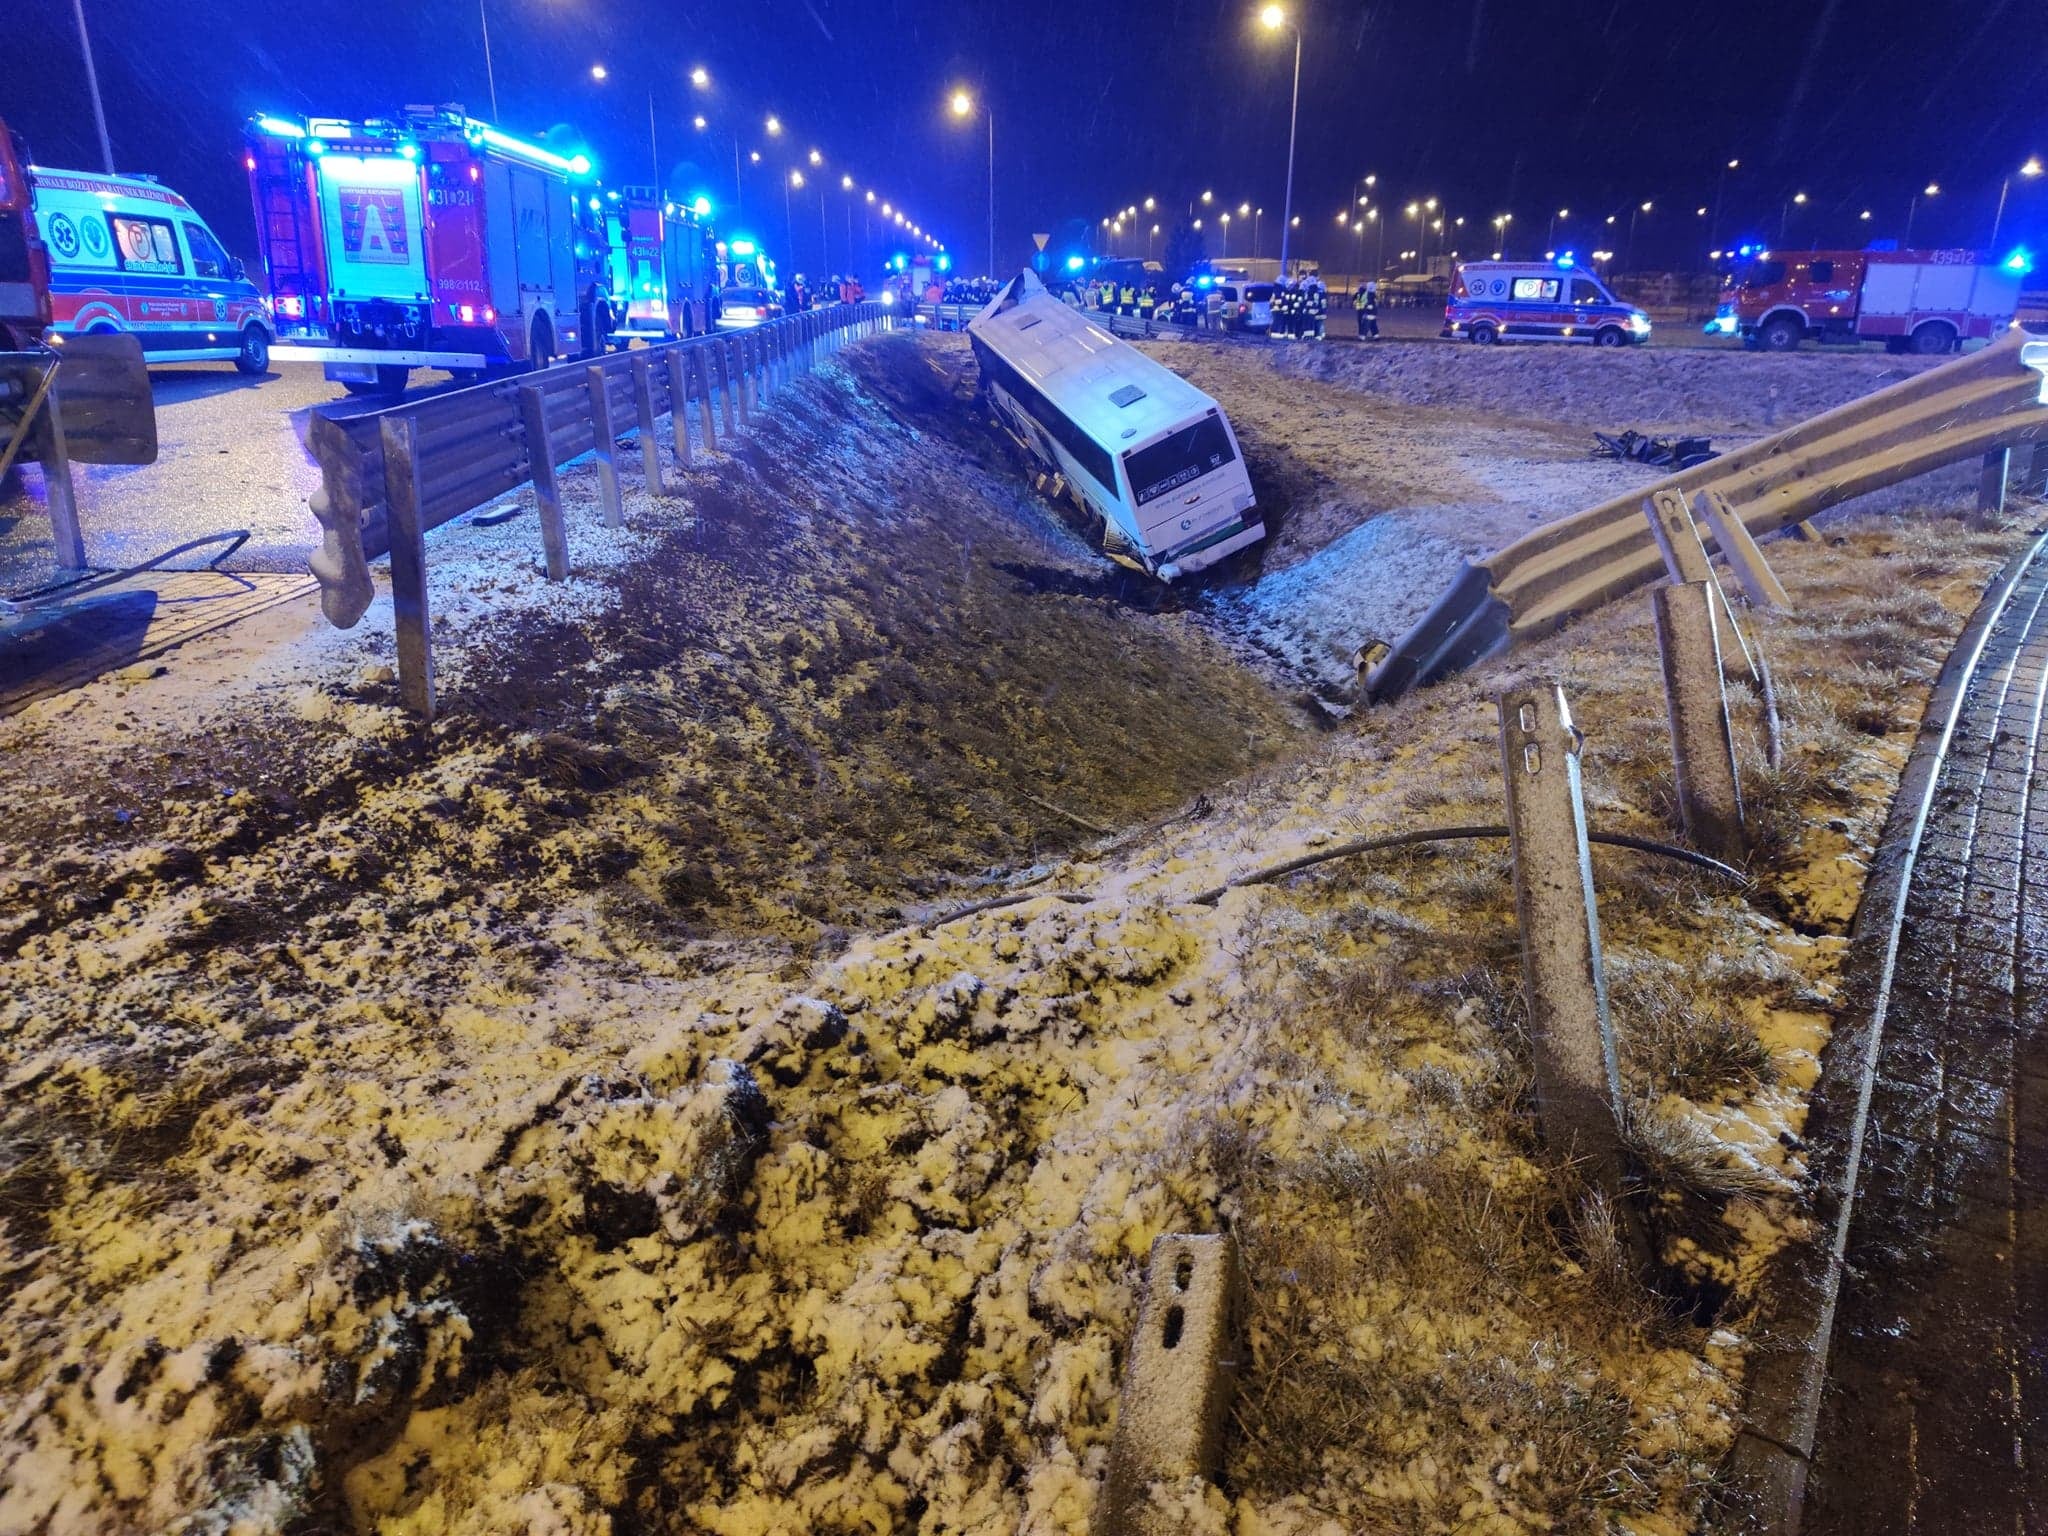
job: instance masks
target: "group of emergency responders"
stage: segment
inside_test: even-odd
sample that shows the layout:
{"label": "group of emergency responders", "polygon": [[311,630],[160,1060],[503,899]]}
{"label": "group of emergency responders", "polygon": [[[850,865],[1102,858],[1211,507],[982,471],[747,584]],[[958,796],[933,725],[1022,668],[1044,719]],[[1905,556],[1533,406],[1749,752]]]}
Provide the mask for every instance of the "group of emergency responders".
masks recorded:
{"label": "group of emergency responders", "polygon": [[[1089,282],[1084,289],[1070,290],[1070,296],[1089,310],[1200,328],[1216,323],[1221,297],[1194,282],[1174,282],[1163,292],[1157,283],[1142,284],[1106,280]],[[1319,275],[1280,280],[1272,284],[1270,335],[1286,339],[1326,339],[1330,295]],[[1379,334],[1377,284],[1365,283],[1352,298],[1360,337],[1376,339]]]}

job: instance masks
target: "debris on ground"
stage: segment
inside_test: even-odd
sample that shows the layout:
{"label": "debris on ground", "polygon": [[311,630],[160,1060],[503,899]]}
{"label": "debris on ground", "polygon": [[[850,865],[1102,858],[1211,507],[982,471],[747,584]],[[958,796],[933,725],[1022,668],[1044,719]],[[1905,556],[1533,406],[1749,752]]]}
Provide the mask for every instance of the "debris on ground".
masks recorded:
{"label": "debris on ground", "polygon": [[1712,448],[1710,439],[1703,436],[1655,437],[1630,429],[1616,435],[1594,432],[1596,443],[1592,456],[1642,464],[1659,468],[1682,469],[1719,457],[1718,451]]}

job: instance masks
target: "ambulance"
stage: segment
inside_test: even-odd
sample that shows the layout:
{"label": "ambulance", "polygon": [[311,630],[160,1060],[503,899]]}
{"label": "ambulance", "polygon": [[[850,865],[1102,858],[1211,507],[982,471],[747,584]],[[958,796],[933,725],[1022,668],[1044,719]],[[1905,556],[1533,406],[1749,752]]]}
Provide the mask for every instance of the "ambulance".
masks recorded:
{"label": "ambulance", "polygon": [[231,361],[246,375],[267,373],[276,332],[272,313],[238,258],[230,256],[199,214],[176,192],[145,175],[116,175],[33,166],[29,170],[36,222],[49,258],[51,313],[49,334],[131,332],[138,336],[148,362]]}
{"label": "ambulance", "polygon": [[1548,262],[1469,261],[1458,264],[1448,299],[1442,336],[1487,345],[1505,341],[1574,342],[1608,348],[1648,343],[1652,327],[1648,313],[1617,298],[1594,273],[1579,268],[1568,253]]}
{"label": "ambulance", "polygon": [[576,356],[601,345],[603,326],[592,318],[600,301],[605,240],[588,157],[523,140],[449,107],[408,107],[395,119],[254,117],[244,139],[259,239],[280,331],[279,360],[319,362],[350,393],[391,397],[402,394],[416,367],[474,374]]}

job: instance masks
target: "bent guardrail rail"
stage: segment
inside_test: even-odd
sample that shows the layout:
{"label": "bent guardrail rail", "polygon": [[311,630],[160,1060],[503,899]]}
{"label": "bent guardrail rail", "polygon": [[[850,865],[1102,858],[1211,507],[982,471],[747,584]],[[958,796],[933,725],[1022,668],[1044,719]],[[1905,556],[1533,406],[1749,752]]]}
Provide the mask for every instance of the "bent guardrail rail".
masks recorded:
{"label": "bent guardrail rail", "polygon": [[1576,616],[1660,576],[1664,564],[1641,508],[1658,491],[1716,492],[1727,500],[1753,535],[1778,531],[1848,499],[1957,463],[2027,444],[2048,452],[2048,344],[2017,331],[1983,349],[1522,536],[1485,560],[1465,566],[1450,588],[1368,674],[1366,693],[1376,703],[1396,699],[1414,687],[1439,680],[1521,639],[1555,630]]}
{"label": "bent guardrail rail", "polygon": [[768,394],[815,365],[821,351],[889,327],[889,310],[871,303],[806,311],[743,330],[719,332],[555,366],[376,410],[345,415],[313,414],[307,439],[323,478],[310,506],[323,536],[308,565],[321,586],[321,609],[333,626],[352,629],[374,597],[369,561],[390,554],[401,689],[408,708],[430,719],[434,708],[427,606],[425,533],[526,484],[535,488],[547,575],[556,581],[568,577],[567,546],[555,480],[556,465],[594,453],[605,522],[614,528],[624,521],[614,449],[620,433],[636,430],[646,488],[658,495],[670,493],[661,470],[656,424],[669,417],[674,452],[684,466],[693,462],[686,412],[695,404],[706,447],[717,448],[714,402],[729,438]]}

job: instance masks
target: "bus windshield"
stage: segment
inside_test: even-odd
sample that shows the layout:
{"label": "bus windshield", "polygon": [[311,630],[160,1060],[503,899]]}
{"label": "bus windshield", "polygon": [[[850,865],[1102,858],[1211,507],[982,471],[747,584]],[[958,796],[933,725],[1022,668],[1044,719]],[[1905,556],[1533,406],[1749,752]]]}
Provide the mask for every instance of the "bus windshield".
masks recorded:
{"label": "bus windshield", "polygon": [[1212,411],[1200,420],[1179,429],[1158,442],[1126,454],[1124,460],[1136,505],[1142,505],[1193,481],[1236,459],[1228,433],[1218,415]]}

